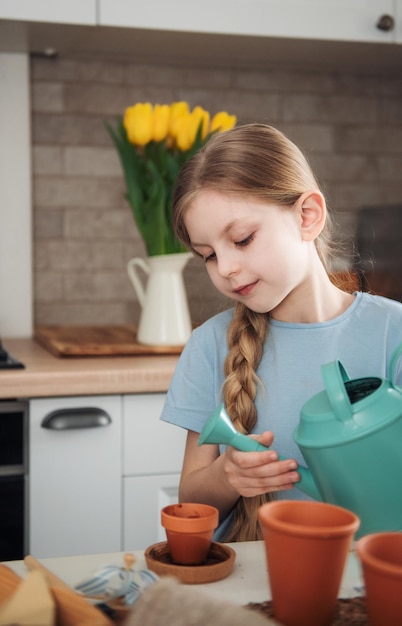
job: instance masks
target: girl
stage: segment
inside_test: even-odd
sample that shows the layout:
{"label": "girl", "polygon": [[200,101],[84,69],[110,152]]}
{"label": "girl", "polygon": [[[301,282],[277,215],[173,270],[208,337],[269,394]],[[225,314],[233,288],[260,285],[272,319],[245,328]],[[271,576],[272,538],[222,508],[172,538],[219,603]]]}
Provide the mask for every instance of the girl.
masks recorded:
{"label": "girl", "polygon": [[[293,437],[303,403],[323,389],[320,365],[340,359],[351,378],[370,376],[388,377],[387,367],[396,346],[402,342],[402,303],[361,292],[350,293],[341,289],[331,280],[330,272],[336,251],[331,239],[331,223],[324,197],[305,158],[297,147],[275,128],[260,124],[249,124],[215,135],[181,170],[174,193],[174,220],[177,237],[203,260],[212,283],[221,293],[235,301],[235,307],[213,317],[194,331],[179,360],[167,397],[161,419],[185,428],[188,432],[179,491],[179,500],[204,502],[216,506],[220,512],[220,524],[214,540],[236,541],[261,538],[257,515],[259,506],[272,497],[301,499],[307,497],[297,488],[299,463],[305,463]],[[265,452],[243,452],[217,445],[197,445],[199,434],[206,420],[222,401],[237,430],[251,434],[270,449]],[[288,460],[278,461],[278,452]]]}

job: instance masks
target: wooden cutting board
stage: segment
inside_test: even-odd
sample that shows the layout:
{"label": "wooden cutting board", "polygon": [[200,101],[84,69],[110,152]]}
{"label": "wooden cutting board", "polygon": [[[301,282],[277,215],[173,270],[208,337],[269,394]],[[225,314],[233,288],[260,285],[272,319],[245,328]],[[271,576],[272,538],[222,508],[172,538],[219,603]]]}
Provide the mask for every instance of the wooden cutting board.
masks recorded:
{"label": "wooden cutting board", "polygon": [[34,334],[34,338],[37,342],[54,355],[58,357],[109,356],[138,355],[165,355],[180,354],[184,346],[150,346],[138,343],[137,338],[137,327],[128,325],[123,326],[111,325],[105,326],[36,326]]}

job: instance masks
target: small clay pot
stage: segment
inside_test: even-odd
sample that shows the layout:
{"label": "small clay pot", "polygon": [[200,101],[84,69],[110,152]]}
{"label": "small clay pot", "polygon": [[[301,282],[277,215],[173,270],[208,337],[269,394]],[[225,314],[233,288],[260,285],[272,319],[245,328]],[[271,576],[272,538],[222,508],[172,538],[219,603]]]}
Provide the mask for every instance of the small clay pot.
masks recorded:
{"label": "small clay pot", "polygon": [[219,511],[214,507],[209,505],[197,503],[183,503],[165,506],[161,511],[161,524],[165,528],[168,545],[171,557],[174,563],[187,565],[200,564],[206,561],[211,544],[214,531],[217,527],[219,522]]}
{"label": "small clay pot", "polygon": [[361,563],[365,587],[366,600],[369,622],[371,626],[400,626],[402,622],[402,533],[388,531],[369,534],[359,539],[356,544],[356,552]]}

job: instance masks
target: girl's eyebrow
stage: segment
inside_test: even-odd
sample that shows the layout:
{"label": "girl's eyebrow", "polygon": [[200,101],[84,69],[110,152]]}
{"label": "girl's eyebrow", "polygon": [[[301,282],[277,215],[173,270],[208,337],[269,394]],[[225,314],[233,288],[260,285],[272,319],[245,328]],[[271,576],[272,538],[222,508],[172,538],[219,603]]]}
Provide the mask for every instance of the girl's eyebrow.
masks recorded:
{"label": "girl's eyebrow", "polygon": [[195,247],[211,247],[210,244],[198,242],[191,242],[191,246],[194,250]]}
{"label": "girl's eyebrow", "polygon": [[[222,230],[220,234],[220,236],[226,234],[232,230],[232,228],[236,226],[238,222],[241,222],[243,218],[235,218],[235,219],[228,223]],[[191,243],[192,247],[211,247],[210,244],[198,242],[193,242]]]}
{"label": "girl's eyebrow", "polygon": [[225,234],[229,232],[241,219],[237,218],[227,224],[227,226],[223,229],[223,233],[221,234]]}

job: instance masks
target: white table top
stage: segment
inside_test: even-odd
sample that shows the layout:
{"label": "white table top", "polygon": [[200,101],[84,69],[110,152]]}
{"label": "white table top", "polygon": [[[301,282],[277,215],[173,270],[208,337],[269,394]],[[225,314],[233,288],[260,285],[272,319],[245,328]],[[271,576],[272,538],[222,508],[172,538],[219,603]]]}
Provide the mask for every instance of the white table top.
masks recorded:
{"label": "white table top", "polygon": [[[267,574],[264,546],[262,541],[227,544],[236,551],[236,559],[233,571],[228,577],[222,580],[207,584],[191,585],[193,589],[197,588],[214,597],[232,602],[239,605],[245,605],[249,603],[260,603],[271,599]],[[42,564],[67,583],[73,586],[91,575],[102,566],[107,565],[123,566],[123,553],[106,553],[102,554],[54,558],[39,559]],[[353,549],[349,555],[342,582],[339,596],[347,598],[357,596],[362,585],[360,567]],[[22,561],[12,561],[4,563],[24,578],[28,570]],[[134,552],[137,560],[134,567],[138,569],[146,569],[146,564],[143,551]]]}

